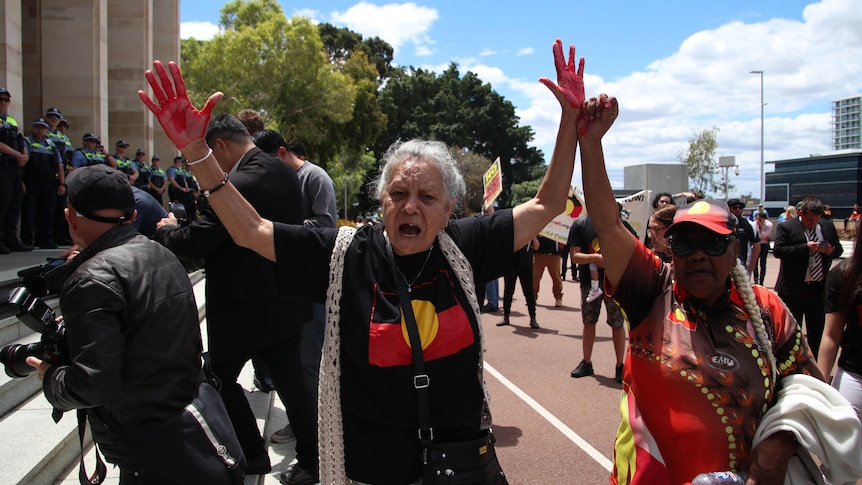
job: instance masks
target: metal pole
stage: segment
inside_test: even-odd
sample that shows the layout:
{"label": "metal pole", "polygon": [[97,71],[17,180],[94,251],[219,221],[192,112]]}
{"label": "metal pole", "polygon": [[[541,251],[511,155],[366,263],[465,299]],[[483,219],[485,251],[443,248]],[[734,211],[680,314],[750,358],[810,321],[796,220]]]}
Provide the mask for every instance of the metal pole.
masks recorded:
{"label": "metal pole", "polygon": [[760,137],[760,199],[762,204],[765,203],[765,176],[764,169],[765,165],[764,158],[764,81],[764,70],[754,70],[749,73],[760,75],[760,109],[761,113],[760,116],[761,120]]}

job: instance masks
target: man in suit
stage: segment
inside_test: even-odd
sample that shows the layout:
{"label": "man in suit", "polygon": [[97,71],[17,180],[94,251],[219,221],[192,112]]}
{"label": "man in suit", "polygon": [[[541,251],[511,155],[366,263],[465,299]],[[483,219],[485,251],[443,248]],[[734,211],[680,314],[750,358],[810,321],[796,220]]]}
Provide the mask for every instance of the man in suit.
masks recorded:
{"label": "man in suit", "polygon": [[823,203],[815,197],[806,197],[800,204],[799,217],[787,220],[778,226],[773,252],[776,258],[780,259],[780,267],[775,288],[779,296],[784,300],[797,322],[801,325],[804,317],[809,345],[816,358],[819,348],[825,321],[825,276],[829,270],[833,259],[840,257],[843,252],[836,230],[832,222],[821,218],[823,211]]}
{"label": "man in suit", "polygon": [[[202,260],[206,273],[207,329],[212,369],[222,381],[221,393],[248,461],[247,474],[269,473],[271,468],[266,448],[242,389],[236,380],[244,364],[254,355],[260,357],[269,371],[279,396],[285,404],[296,437],[297,469],[307,472],[304,480],[287,483],[315,483],[318,471],[316,399],[303,384],[300,345],[301,325],[312,316],[310,305],[302,300],[287,300],[279,298],[275,264],[251,251],[236,245],[210,206],[206,204],[199,218],[186,227],[178,227],[172,217],[165,219],[153,238],[187,261]],[[300,182],[294,170],[276,158],[257,148],[244,125],[233,116],[224,115],[212,118],[205,138],[232,183],[263,217],[286,223],[303,224]],[[219,187],[204,187],[204,196]]]}

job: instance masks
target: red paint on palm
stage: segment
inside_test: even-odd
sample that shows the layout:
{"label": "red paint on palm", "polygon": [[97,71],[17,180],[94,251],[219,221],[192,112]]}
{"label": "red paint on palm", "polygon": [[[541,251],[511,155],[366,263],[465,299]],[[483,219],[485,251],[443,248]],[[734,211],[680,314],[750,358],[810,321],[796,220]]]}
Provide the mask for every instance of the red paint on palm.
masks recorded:
{"label": "red paint on palm", "polygon": [[189,100],[186,90],[185,83],[178,65],[174,61],[169,62],[170,76],[162,63],[157,60],[153,62],[155,72],[147,70],[145,75],[155,97],[157,104],[142,90],[138,92],[140,99],[156,117],[167,135],[178,149],[183,150],[193,141],[203,139],[214,108],[223,95],[220,91],[211,95],[202,110],[195,109]]}

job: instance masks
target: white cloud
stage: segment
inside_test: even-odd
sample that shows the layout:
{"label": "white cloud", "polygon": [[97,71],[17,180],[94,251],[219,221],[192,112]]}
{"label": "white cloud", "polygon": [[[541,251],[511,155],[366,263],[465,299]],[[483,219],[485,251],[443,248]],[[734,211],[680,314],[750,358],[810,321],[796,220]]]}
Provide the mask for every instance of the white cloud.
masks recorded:
{"label": "white cloud", "polygon": [[346,25],[349,29],[368,37],[377,36],[391,45],[396,52],[407,44],[413,44],[418,55],[426,55],[432,51],[431,46],[433,42],[428,34],[433,24],[438,18],[438,10],[431,8],[417,5],[413,3],[392,3],[384,5],[375,5],[362,1],[342,12],[333,12],[330,17],[333,22]]}
{"label": "white cloud", "polygon": [[210,40],[218,33],[220,29],[218,25],[209,22],[199,21],[191,21],[189,22],[182,22],[180,26],[180,37],[183,39],[194,38],[198,40]]}
{"label": "white cloud", "polygon": [[[735,155],[740,168],[740,176],[730,176],[739,193],[759,194],[760,168],[760,76],[748,73],[752,70],[763,70],[765,111],[764,148],[766,161],[805,157],[831,151],[831,100],[862,92],[862,11],[857,0],[824,0],[805,8],[802,21],[778,19],[749,24],[737,21],[690,35],[671,56],[653,61],[647,69],[610,81],[587,77],[586,86],[600,86],[588,96],[603,92],[617,96],[620,102],[621,115],[605,138],[604,145],[609,174],[615,187],[622,188],[622,167],[634,164],[676,162],[678,153],[687,148],[689,139],[698,131],[715,126],[719,128],[717,155]],[[530,100],[528,108],[518,111],[523,123],[531,125],[536,132],[535,144],[550,158],[559,118],[559,104],[545,87],[531,81],[509,80],[507,85]]]}
{"label": "white cloud", "polygon": [[515,55],[520,56],[530,55],[534,53],[534,48],[530,47],[525,47],[527,48],[522,48],[517,51]]}
{"label": "white cloud", "polygon": [[498,52],[494,50],[488,49],[481,51],[479,55],[480,56],[490,56],[498,54]]}

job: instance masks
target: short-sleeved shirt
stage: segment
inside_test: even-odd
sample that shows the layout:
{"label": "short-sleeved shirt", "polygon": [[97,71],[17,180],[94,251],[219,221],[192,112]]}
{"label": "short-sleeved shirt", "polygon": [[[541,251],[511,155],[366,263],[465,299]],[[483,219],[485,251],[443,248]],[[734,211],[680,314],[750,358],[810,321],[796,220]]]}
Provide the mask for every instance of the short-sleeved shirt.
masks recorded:
{"label": "short-sleeved shirt", "polygon": [[[615,464],[611,483],[641,485],[689,483],[699,472],[735,470],[749,454],[755,431],[763,415],[774,399],[771,365],[758,342],[750,316],[732,282],[727,296],[713,307],[707,308],[673,282],[670,265],[662,262],[639,241],[617,288],[608,288],[629,318],[631,325],[621,407],[622,419],[615,443]],[[800,329],[783,303],[776,294],[760,286],[753,286],[764,324],[772,342],[780,376],[803,372],[806,356]]]}
{"label": "short-sleeved shirt", "polygon": [[[862,374],[862,310],[862,291],[858,291],[852,306],[847,313],[846,321],[841,342],[841,351],[837,366],[851,372]],[[829,271],[826,281],[825,298],[825,313],[843,312],[840,299],[845,271],[849,263],[850,259],[843,259],[840,263]]]}
{"label": "short-sleeved shirt", "polygon": [[747,219],[743,217],[737,217],[738,221],[737,232],[737,238],[740,242],[739,259],[744,265],[748,262],[749,246],[753,244],[759,244],[760,240],[755,229]]}
{"label": "short-sleeved shirt", "polygon": [[109,164],[106,156],[100,152],[87,150],[82,148],[74,151],[71,162],[72,167],[78,167],[102,164],[107,165]]}
{"label": "short-sleeved shirt", "polygon": [[[345,256],[342,294],[340,306],[341,378],[346,472],[351,479],[367,483],[411,483],[421,475],[421,459],[412,355],[402,319],[394,276],[386,254],[383,228],[382,224],[359,227]],[[427,373],[430,377],[430,412],[435,439],[445,442],[477,438],[481,429],[483,394],[478,368],[481,353],[477,318],[445,257],[436,243],[431,251],[395,258],[402,277],[408,282],[419,276],[411,286],[411,300],[423,344],[423,352]],[[275,224],[275,244],[280,290],[284,295],[302,296],[313,301],[323,302],[328,283],[329,262],[337,230]],[[477,281],[486,281],[515,271],[518,256],[514,250],[512,210],[498,210],[494,214],[451,221],[446,230],[470,262]]]}

